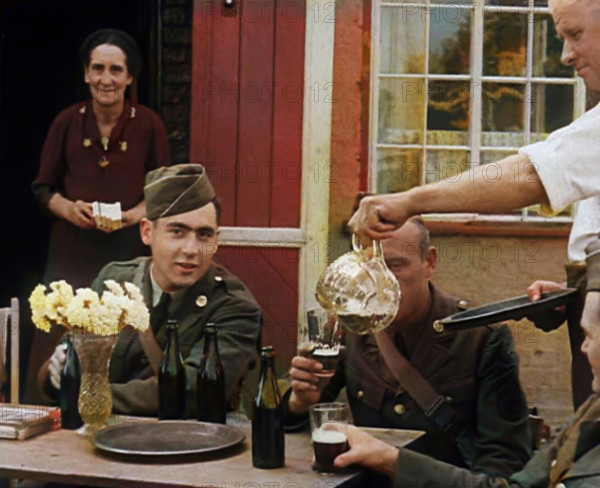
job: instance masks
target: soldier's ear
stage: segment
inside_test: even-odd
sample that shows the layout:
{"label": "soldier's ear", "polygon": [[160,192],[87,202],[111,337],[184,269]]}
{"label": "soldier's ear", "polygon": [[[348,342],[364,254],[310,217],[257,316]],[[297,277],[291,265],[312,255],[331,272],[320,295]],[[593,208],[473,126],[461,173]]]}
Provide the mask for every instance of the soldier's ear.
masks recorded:
{"label": "soldier's ear", "polygon": [[142,242],[146,245],[151,246],[151,241],[152,233],[154,224],[146,218],[142,218],[140,221],[140,234]]}
{"label": "soldier's ear", "polygon": [[435,247],[432,246],[428,248],[425,259],[427,272],[426,275],[427,278],[431,278],[434,270],[437,265],[437,251]]}

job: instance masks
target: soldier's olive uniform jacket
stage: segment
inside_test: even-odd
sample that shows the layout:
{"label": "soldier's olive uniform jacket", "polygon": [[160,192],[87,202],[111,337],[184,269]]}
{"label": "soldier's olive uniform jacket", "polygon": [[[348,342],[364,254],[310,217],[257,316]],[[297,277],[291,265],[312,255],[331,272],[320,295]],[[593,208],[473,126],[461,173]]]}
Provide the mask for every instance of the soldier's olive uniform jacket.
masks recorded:
{"label": "soldier's olive uniform jacket", "polygon": [[[186,370],[187,388],[187,418],[196,416],[196,379],[203,351],[205,325],[213,321],[218,327],[218,348],[225,372],[226,390],[229,399],[239,381],[244,377],[250,364],[256,357],[256,347],[260,324],[260,309],[252,296],[240,280],[220,265],[213,264],[201,279],[185,291],[182,297],[174,299],[169,309],[169,319],[177,320],[179,324],[178,334],[180,347]],[[156,415],[158,407],[158,388],[157,377],[150,367],[136,331],[125,327],[120,333],[110,361],[109,379],[111,384],[114,411],[125,414]],[[147,306],[152,308],[152,289],[150,275],[151,258],[143,257],[131,261],[110,263],[102,269],[91,287],[98,292],[104,291],[104,280],[112,279],[120,283],[130,281],[141,289]],[[166,342],[166,333],[164,325],[154,334],[159,345],[163,350]]]}
{"label": "soldier's olive uniform jacket", "polygon": [[[401,449],[397,461],[394,488],[416,487],[423,488],[437,488],[444,486],[479,488],[549,488],[551,484],[550,474],[559,450],[552,443],[540,450],[523,469],[508,479],[489,476],[485,474],[474,475],[466,470],[438,462],[420,454]],[[600,487],[600,418],[596,422],[582,423],[574,453],[573,462],[565,475],[552,486],[558,488],[585,488]]]}
{"label": "soldier's olive uniform jacket", "polygon": [[446,397],[450,404],[461,412],[470,428],[470,432],[460,440],[470,459],[466,459],[452,438],[429,420],[407,392],[400,387],[387,367],[372,335],[346,334],[346,350],[334,376],[322,392],[320,401],[332,401],[345,385],[355,424],[361,426],[424,430],[426,434],[411,444],[410,448],[451,464],[476,471],[507,476],[521,469],[530,458],[531,452],[527,405],[518,379],[518,361],[511,332],[506,326],[481,328],[458,332],[435,333],[432,326],[434,321],[459,311],[457,300],[438,291],[430,284],[432,299],[427,317],[424,321],[403,331],[387,329],[399,350],[431,385],[438,393]]}

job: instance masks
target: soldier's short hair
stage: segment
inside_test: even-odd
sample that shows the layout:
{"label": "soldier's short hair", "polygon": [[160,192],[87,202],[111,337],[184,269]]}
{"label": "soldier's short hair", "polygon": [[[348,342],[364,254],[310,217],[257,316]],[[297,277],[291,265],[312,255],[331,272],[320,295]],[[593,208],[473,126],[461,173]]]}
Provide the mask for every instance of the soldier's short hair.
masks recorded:
{"label": "soldier's short hair", "polygon": [[430,233],[421,217],[417,216],[409,218],[407,222],[409,222],[417,226],[419,233],[419,251],[422,262],[427,258],[427,253],[431,245]]}

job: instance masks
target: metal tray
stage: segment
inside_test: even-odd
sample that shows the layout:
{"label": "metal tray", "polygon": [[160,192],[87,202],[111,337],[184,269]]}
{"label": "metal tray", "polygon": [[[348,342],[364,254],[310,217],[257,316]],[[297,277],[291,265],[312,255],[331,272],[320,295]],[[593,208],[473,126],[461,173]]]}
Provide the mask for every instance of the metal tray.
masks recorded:
{"label": "metal tray", "polygon": [[113,453],[141,456],[162,456],[185,455],[213,452],[233,446],[241,442],[245,437],[243,433],[234,427],[226,425],[192,421],[161,421],[159,422],[131,422],[110,426],[96,432],[92,439],[92,444],[98,449]]}
{"label": "metal tray", "polygon": [[459,330],[472,328],[511,319],[518,320],[524,317],[547,311],[571,302],[575,296],[576,288],[566,288],[566,289],[543,294],[538,301],[532,302],[527,295],[517,297],[496,302],[457,313],[440,320],[434,322],[434,330],[441,333],[444,329],[451,330]]}

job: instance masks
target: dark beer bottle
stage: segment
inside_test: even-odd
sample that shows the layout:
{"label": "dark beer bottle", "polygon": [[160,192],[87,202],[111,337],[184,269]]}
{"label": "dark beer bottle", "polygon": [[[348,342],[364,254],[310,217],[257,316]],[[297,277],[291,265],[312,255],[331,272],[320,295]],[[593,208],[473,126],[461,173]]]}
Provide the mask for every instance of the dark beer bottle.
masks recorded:
{"label": "dark beer bottle", "polygon": [[66,346],[67,344],[65,363],[61,373],[61,378],[59,396],[59,405],[61,412],[61,426],[65,429],[76,429],[82,426],[83,422],[78,410],[78,400],[81,381],[79,359],[71,338],[70,332],[66,337]]}
{"label": "dark beer bottle", "polygon": [[283,408],[278,388],[274,365],[274,351],[272,346],[262,347],[261,358],[261,370],[256,397],[253,406],[252,431],[252,461],[254,467],[265,469],[282,467],[284,465],[285,451],[283,420]]}
{"label": "dark beer bottle", "polygon": [[176,320],[168,320],[166,325],[167,337],[166,345],[158,373],[159,406],[158,411],[158,420],[179,419],[185,419],[186,411],[186,379],[185,370],[179,347],[177,334],[178,324]]}
{"label": "dark beer bottle", "polygon": [[217,330],[215,324],[210,323],[205,326],[204,348],[197,379],[197,420],[225,424],[226,420],[225,375],[222,363],[219,356],[217,338]]}

